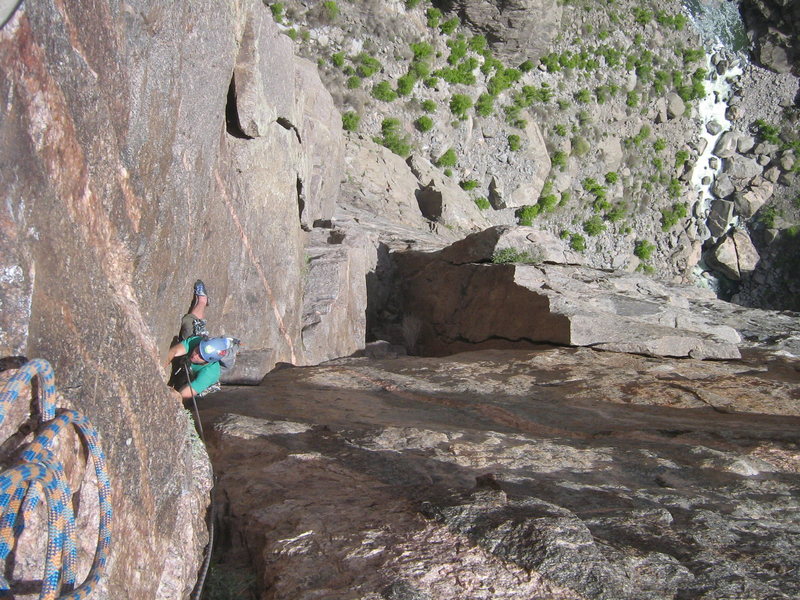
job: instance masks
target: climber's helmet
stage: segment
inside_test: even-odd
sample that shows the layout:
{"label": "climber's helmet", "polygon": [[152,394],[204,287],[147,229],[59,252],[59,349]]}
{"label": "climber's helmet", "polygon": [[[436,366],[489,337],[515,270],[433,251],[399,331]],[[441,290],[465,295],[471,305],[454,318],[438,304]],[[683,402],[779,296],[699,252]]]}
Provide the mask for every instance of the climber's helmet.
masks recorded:
{"label": "climber's helmet", "polygon": [[228,338],[218,337],[201,341],[199,345],[199,351],[201,358],[207,362],[218,362],[223,359],[228,354],[229,346]]}

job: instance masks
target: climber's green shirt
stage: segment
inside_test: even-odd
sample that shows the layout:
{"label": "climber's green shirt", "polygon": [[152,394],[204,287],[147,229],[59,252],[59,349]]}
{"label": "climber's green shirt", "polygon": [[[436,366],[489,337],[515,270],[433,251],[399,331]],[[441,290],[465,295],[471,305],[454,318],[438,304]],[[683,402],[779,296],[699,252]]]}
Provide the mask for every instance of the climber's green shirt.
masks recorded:
{"label": "climber's green shirt", "polygon": [[[189,363],[190,374],[192,379],[191,386],[195,394],[199,394],[212,385],[218,382],[220,378],[221,370],[219,362],[212,362],[201,364]],[[190,353],[199,345],[203,338],[200,336],[193,336],[181,342],[188,353]]]}

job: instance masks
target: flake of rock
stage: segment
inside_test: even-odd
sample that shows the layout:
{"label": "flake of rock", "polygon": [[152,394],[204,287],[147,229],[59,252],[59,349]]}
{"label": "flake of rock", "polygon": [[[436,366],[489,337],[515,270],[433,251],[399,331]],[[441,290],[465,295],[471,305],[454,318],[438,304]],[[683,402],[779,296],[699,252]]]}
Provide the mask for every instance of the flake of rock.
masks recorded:
{"label": "flake of rock", "polygon": [[667,114],[670,119],[675,119],[681,117],[685,112],[686,106],[683,100],[676,92],[672,91],[667,96]]}
{"label": "flake of rock", "polygon": [[755,140],[752,136],[746,135],[741,135],[737,141],[737,152],[741,154],[745,154],[754,148],[755,144]]}
{"label": "flake of rock", "polygon": [[755,178],[760,180],[757,185],[753,185],[745,191],[737,192],[734,196],[734,202],[736,210],[742,216],[747,219],[751,218],[766,202],[772,196],[774,187],[771,182],[763,178]]}
{"label": "flake of rock", "polygon": [[722,125],[715,120],[713,120],[708,122],[706,126],[706,130],[709,134],[714,135],[719,134],[722,130]]}
{"label": "flake of rock", "polygon": [[729,228],[733,216],[734,204],[732,201],[717,199],[712,201],[710,214],[708,216],[706,223],[712,236],[717,238],[723,235]]}
{"label": "flake of rock", "polygon": [[735,152],[738,138],[738,134],[732,131],[727,131],[722,134],[718,140],[713,151],[715,155],[721,158],[729,158],[733,156]]}
{"label": "flake of rock", "polygon": [[741,180],[750,180],[754,177],[761,174],[763,170],[761,165],[754,159],[750,157],[735,154],[727,159],[724,166],[724,172],[734,179]]}
{"label": "flake of rock", "polygon": [[736,189],[733,182],[727,173],[723,173],[717,177],[712,187],[713,194],[718,198],[726,198],[735,192]]}

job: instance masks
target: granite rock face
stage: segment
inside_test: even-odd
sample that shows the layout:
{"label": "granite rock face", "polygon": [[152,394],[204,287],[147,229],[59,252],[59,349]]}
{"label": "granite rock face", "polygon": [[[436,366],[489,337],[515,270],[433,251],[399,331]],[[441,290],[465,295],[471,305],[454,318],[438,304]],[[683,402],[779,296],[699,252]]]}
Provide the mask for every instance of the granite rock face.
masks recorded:
{"label": "granite rock face", "polygon": [[[471,344],[526,344],[544,342],[661,356],[691,356],[697,358],[738,358],[741,338],[736,331],[716,318],[715,311],[704,308],[702,303],[725,305],[709,290],[662,283],[640,275],[604,272],[577,266],[546,264],[548,258],[568,257],[569,251],[560,239],[551,239],[546,251],[527,238],[521,238],[517,250],[529,249],[536,264],[487,264],[496,246],[491,243],[503,228],[494,228],[434,253],[410,252],[396,255],[403,320],[413,335],[404,341],[417,353],[438,355],[468,348]],[[559,242],[563,245],[560,254],[552,250]]]}
{"label": "granite rock face", "polygon": [[231,529],[226,557],[248,555],[263,598],[532,598],[565,599],[792,598],[798,596],[797,506],[800,410],[796,364],[782,358],[749,354],[742,363],[644,357],[582,349],[541,349],[534,351],[477,351],[443,358],[345,359],[321,366],[272,372],[258,389],[231,389],[207,399],[202,410],[206,429],[215,431],[211,452],[224,492],[223,525]]}
{"label": "granite rock face", "polygon": [[194,472],[199,461],[193,452],[187,416],[168,395],[160,365],[191,299],[192,282],[200,276],[208,284],[211,300],[208,316],[211,333],[238,336],[253,355],[251,378],[257,380],[277,362],[304,363],[302,275],[306,237],[316,221],[330,219],[338,191],[343,156],[340,119],[312,64],[293,57],[291,40],[280,34],[266,5],[255,0],[198,2],[28,3],[0,31],[0,88],[4,109],[0,124],[2,313],[0,353],[50,359],[65,400],[88,415],[105,440],[117,514],[106,589],[108,598],[182,598],[192,590],[206,540],[203,520],[208,486]]}
{"label": "granite rock face", "polygon": [[[544,54],[558,31],[561,19],[561,6],[554,0],[456,0],[453,4],[459,15],[478,31],[484,34],[494,50],[502,57],[520,62],[527,59],[535,61]],[[530,15],[536,15],[533,20]]]}

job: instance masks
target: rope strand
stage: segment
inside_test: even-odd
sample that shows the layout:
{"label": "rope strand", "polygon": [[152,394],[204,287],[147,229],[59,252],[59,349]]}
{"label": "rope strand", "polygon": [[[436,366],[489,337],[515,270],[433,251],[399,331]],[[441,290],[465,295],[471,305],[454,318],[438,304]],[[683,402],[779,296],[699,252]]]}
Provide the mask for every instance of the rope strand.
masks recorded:
{"label": "rope strand", "polygon": [[[28,517],[43,498],[47,505],[48,523],[48,540],[40,600],[86,600],[97,587],[105,573],[111,544],[111,527],[112,519],[111,486],[99,435],[86,417],[76,410],[56,409],[54,377],[50,364],[42,359],[35,359],[25,364],[8,382],[0,395],[0,424],[4,420],[8,409],[34,377],[39,377],[39,409],[43,422],[35,439],[22,453],[20,463],[0,474],[0,560],[6,560],[25,527]],[[75,588],[77,553],[75,518],[72,506],[72,493],[63,466],[53,454],[52,445],[59,433],[71,426],[81,433],[91,457],[97,480],[100,517],[97,541],[92,566],[84,582]],[[0,576],[0,593],[11,590],[8,582]]]}

